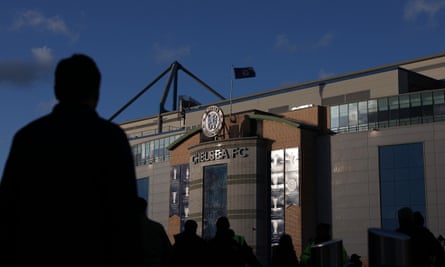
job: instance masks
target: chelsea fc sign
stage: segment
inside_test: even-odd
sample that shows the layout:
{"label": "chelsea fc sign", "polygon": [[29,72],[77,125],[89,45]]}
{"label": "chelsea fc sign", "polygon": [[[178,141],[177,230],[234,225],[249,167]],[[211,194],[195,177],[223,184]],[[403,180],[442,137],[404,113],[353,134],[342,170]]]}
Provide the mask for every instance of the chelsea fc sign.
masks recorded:
{"label": "chelsea fc sign", "polygon": [[209,137],[213,137],[217,135],[221,130],[223,126],[224,118],[224,116],[222,110],[218,107],[214,105],[208,107],[205,112],[202,116],[202,129],[205,136]]}

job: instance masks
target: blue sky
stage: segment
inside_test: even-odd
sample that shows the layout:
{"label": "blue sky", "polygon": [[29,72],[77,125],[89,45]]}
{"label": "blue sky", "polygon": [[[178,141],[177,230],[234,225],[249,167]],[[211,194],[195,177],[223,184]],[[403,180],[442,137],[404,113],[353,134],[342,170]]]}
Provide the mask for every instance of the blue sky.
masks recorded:
{"label": "blue sky", "polygon": [[[338,1],[244,0],[206,1],[202,0],[138,1],[83,1],[3,1],[0,5],[0,139],[0,174],[2,172],[14,133],[25,124],[49,112],[56,102],[53,93],[53,73],[55,65],[60,59],[75,53],[86,53],[95,59],[102,73],[101,97],[98,108],[99,115],[109,118],[145,87],[176,61],[228,99],[233,67],[253,66],[256,71],[256,78],[235,80],[231,96],[235,97],[294,84],[445,52],[445,0]],[[152,87],[113,121],[119,122],[157,114],[159,104],[166,82],[166,76]],[[179,95],[189,95],[203,103],[217,101],[216,97],[184,73],[179,72]],[[29,157],[38,157],[42,151],[29,151]],[[172,108],[168,99],[165,108]]]}

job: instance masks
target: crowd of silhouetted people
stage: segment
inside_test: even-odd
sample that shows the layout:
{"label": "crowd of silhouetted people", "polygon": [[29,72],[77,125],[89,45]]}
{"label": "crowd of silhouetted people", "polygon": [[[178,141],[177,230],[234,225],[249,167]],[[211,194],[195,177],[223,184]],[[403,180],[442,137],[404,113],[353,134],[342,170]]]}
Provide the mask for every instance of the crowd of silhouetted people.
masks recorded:
{"label": "crowd of silhouetted people", "polygon": [[172,245],[169,240],[164,238],[156,238],[165,235],[165,230],[157,227],[146,225],[145,227],[154,229],[150,232],[154,231],[162,234],[155,234],[151,240],[148,237],[144,242],[152,244],[157,243],[157,246],[144,246],[143,256],[148,259],[144,263],[144,267],[152,266],[167,267],[189,266],[200,267],[224,266],[239,267],[249,266],[252,267],[261,267],[262,265],[257,258],[252,249],[245,240],[243,236],[236,234],[234,230],[230,228],[228,217],[219,217],[216,223],[216,233],[214,237],[208,240],[204,239],[197,234],[197,222],[193,220],[187,220],[184,224],[184,231],[174,235],[174,241]]}
{"label": "crowd of silhouetted people", "polygon": [[[74,54],[58,62],[55,70],[54,93],[58,102],[50,113],[27,124],[15,133],[0,184],[0,267],[46,266],[145,267],[151,266],[162,267],[195,266],[228,267],[262,267],[261,263],[244,237],[233,230],[227,217],[219,217],[216,223],[216,235],[207,241],[197,235],[197,221],[189,220],[185,222],[183,231],[175,235],[172,245],[162,225],[146,216],[146,200],[138,196],[132,151],[125,133],[118,125],[100,117],[96,110],[100,93],[101,74],[94,60],[83,54]],[[412,262],[415,267],[443,267],[445,260],[444,251],[437,239],[424,225],[424,219],[420,213],[404,208],[399,211],[399,231],[410,236],[413,244]],[[271,262],[272,267],[288,267],[311,266],[311,247],[315,244],[331,240],[329,224],[319,224],[315,238],[304,248],[299,261],[290,235],[284,233],[279,240],[279,244],[272,249]],[[343,248],[343,262],[357,267],[361,266],[360,256],[353,253],[349,259]]]}
{"label": "crowd of silhouetted people", "polygon": [[398,218],[399,226],[395,231],[405,234],[409,236],[411,241],[411,254],[410,252],[412,266],[427,267],[445,267],[445,253],[444,249],[439,241],[429,229],[424,226],[424,216],[418,211],[413,211],[410,207],[405,207],[398,210]]}

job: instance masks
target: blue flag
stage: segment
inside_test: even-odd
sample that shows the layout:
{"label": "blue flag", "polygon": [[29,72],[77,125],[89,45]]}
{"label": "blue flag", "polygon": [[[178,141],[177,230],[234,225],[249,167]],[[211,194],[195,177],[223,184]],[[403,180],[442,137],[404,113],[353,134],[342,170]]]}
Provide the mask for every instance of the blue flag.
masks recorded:
{"label": "blue flag", "polygon": [[245,67],[241,68],[234,68],[235,79],[249,78],[256,77],[256,75],[255,71],[253,67]]}

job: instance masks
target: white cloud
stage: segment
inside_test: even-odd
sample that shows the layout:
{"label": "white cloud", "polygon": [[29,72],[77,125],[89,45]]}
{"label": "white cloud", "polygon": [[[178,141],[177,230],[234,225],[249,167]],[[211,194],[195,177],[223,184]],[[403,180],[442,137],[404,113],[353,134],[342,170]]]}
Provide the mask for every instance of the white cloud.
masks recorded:
{"label": "white cloud", "polygon": [[426,14],[429,18],[433,18],[441,9],[445,8],[445,0],[411,0],[406,4],[404,12],[404,18],[408,20],[413,20],[415,19],[422,14]]}
{"label": "white cloud", "polygon": [[45,46],[44,47],[38,48],[32,48],[31,50],[33,55],[37,62],[43,65],[52,64],[54,60],[54,55],[53,57],[51,49]]}
{"label": "white cloud", "polygon": [[324,79],[329,78],[335,76],[335,73],[324,71],[326,70],[321,69],[319,72],[318,77],[319,75],[319,79]]}
{"label": "white cloud", "polygon": [[173,63],[175,61],[179,61],[180,59],[185,57],[191,55],[191,49],[189,46],[185,46],[177,48],[170,48],[162,47],[159,43],[155,43],[153,47],[156,62],[159,64]]}
{"label": "white cloud", "polygon": [[32,48],[31,51],[33,59],[29,60],[10,60],[0,61],[0,84],[5,83],[20,87],[28,86],[35,82],[43,79],[47,79],[51,73],[54,65],[54,58],[51,49],[45,46],[40,48]]}
{"label": "white cloud", "polygon": [[28,10],[18,15],[13,23],[12,30],[18,30],[25,27],[29,27],[33,28],[37,30],[43,30],[58,34],[62,34],[73,40],[77,39],[78,35],[71,31],[68,27],[63,19],[58,16],[50,17],[45,16],[41,13],[35,10]]}
{"label": "white cloud", "polygon": [[274,48],[277,50],[283,51],[291,53],[295,53],[297,50],[297,45],[291,42],[288,37],[284,34],[280,34],[276,36],[275,41]]}
{"label": "white cloud", "polygon": [[319,40],[316,45],[318,47],[325,47],[331,44],[334,37],[335,36],[331,33],[326,33],[328,34],[323,35]]}

